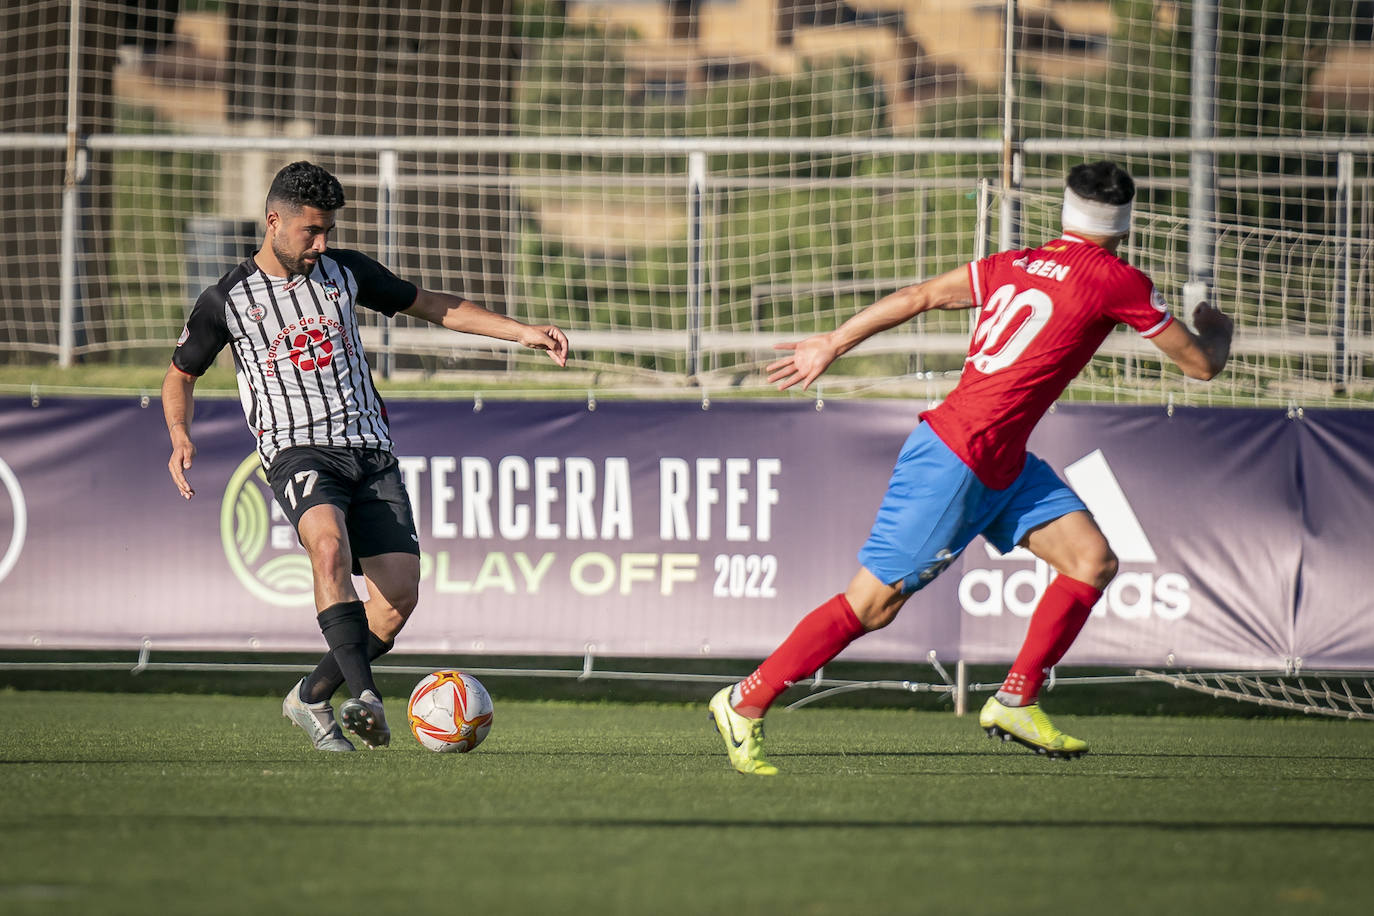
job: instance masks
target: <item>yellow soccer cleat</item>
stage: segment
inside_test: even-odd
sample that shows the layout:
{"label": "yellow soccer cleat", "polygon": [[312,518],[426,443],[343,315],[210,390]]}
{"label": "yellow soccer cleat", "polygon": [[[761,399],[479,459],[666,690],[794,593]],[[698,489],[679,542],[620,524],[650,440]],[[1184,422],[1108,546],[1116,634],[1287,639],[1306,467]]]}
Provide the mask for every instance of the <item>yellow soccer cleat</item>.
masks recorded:
{"label": "yellow soccer cleat", "polygon": [[726,687],[714,695],[708,705],[710,716],[725,743],[727,754],[732,765],[739,773],[765,776],[776,775],[779,770],[765,759],[763,748],[764,730],[762,718],[752,719],[735,712],[730,704],[731,687]]}
{"label": "yellow soccer cleat", "polygon": [[1063,733],[1053,725],[1038,704],[1021,707],[1009,707],[1002,704],[995,697],[990,697],[980,713],[979,722],[990,738],[999,737],[1004,741],[1015,741],[1037,753],[1055,759],[1073,759],[1087,753],[1089,747],[1086,742]]}

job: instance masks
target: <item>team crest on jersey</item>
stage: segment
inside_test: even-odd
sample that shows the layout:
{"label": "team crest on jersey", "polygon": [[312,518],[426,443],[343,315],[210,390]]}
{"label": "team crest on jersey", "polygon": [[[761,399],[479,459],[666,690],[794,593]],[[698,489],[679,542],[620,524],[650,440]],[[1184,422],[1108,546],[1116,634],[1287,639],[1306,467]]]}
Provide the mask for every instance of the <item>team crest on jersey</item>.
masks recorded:
{"label": "team crest on jersey", "polygon": [[322,283],[325,293],[327,299],[331,301],[338,301],[340,294],[340,290],[335,280],[329,279]]}
{"label": "team crest on jersey", "polygon": [[256,303],[251,303],[246,310],[246,314],[248,318],[255,322],[260,322],[266,317],[266,310],[263,305]]}

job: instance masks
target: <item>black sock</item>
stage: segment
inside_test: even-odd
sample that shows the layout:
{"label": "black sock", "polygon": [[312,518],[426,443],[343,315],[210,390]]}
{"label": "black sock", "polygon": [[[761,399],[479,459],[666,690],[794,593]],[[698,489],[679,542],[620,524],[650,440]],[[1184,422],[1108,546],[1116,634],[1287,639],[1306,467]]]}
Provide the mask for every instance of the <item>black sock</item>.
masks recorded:
{"label": "black sock", "polygon": [[335,660],[354,697],[358,697],[366,690],[377,691],[371,672],[367,651],[367,637],[369,633],[363,602],[356,600],[333,605],[318,613],[318,623]]}
{"label": "black sock", "polygon": [[[345,680],[332,651],[325,654],[315,668],[305,679],[300,691],[302,699],[307,703],[316,703],[330,699]],[[384,642],[370,630],[367,639],[367,646],[369,661],[374,661],[392,649],[395,642]]]}

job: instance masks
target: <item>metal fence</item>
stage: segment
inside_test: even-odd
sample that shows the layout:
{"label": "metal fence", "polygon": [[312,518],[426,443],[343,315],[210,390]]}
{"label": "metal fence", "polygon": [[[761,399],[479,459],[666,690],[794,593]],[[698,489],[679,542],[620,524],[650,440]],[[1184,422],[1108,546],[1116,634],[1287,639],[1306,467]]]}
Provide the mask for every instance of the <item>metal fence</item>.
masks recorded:
{"label": "metal fence", "polygon": [[[867,300],[990,251],[1033,242],[1057,231],[1058,180],[1037,166],[1012,189],[1001,186],[999,140],[834,139],[338,138],[92,135],[73,143],[59,135],[0,134],[0,151],[65,151],[68,161],[59,225],[61,269],[55,308],[43,286],[33,286],[35,301],[7,304],[11,318],[0,352],[43,354],[65,367],[86,356],[148,348],[164,354],[196,293],[232,263],[231,252],[258,241],[256,223],[221,219],[194,209],[194,198],[132,203],[120,183],[170,157],[190,157],[199,171],[215,171],[216,156],[252,155],[266,167],[287,156],[310,156],[334,166],[358,201],[345,216],[345,240],[431,287],[496,289],[496,307],[519,318],[567,325],[592,371],[670,386],[747,377],[782,336],[834,325]],[[1367,138],[1319,140],[1074,140],[1026,138],[1017,151],[1027,165],[1090,155],[1136,163],[1141,202],[1127,253],[1183,308],[1208,295],[1238,318],[1235,373],[1253,380],[1256,398],[1327,404],[1368,392],[1374,360],[1369,265],[1374,259],[1374,181],[1368,177],[1374,142]],[[1205,233],[1172,202],[1183,180],[1151,175],[1149,164],[1188,159],[1200,151],[1222,157],[1260,154],[1330,160],[1329,177],[1220,181],[1220,191],[1242,204],[1279,182],[1317,201],[1321,217],[1299,228],[1263,209],[1206,220]],[[931,316],[860,351],[872,363],[855,373],[865,380],[948,382],[967,348],[967,318]],[[409,357],[509,371],[527,366],[512,350],[403,322],[370,322],[365,341],[384,375]],[[1097,367],[1076,385],[1091,397],[1160,399],[1190,396],[1181,379],[1165,375],[1148,347],[1124,333],[1109,340]],[[652,209],[645,224],[669,237],[615,253],[591,252],[585,235],[571,243],[535,208],[576,199],[619,212]],[[432,195],[476,187],[501,207],[472,217],[496,229],[495,252],[473,269],[450,252],[435,261],[434,223],[464,217],[425,204]],[[774,241],[790,221],[812,227],[809,250],[779,261]],[[757,158],[808,163],[812,176],[750,167]],[[151,269],[129,255],[130,238],[161,253]],[[594,164],[593,168],[549,167],[550,157]],[[578,280],[601,285],[572,305]],[[559,271],[577,275],[560,287],[547,281]],[[119,231],[95,232],[90,226],[101,218]],[[495,169],[464,169],[474,161],[500,163]],[[894,248],[864,252],[862,239]]]}

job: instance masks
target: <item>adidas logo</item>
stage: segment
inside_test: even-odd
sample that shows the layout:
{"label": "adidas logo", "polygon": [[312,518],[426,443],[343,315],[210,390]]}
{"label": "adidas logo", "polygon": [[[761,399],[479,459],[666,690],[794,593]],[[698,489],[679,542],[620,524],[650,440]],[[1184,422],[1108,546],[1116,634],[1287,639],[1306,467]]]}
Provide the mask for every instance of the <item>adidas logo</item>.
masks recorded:
{"label": "adidas logo", "polygon": [[[1111,614],[1126,620],[1157,619],[1176,622],[1191,610],[1191,582],[1179,572],[1131,569],[1143,565],[1155,566],[1159,561],[1156,552],[1112,470],[1099,449],[1064,468],[1064,478],[1086,504],[1121,563],[1120,570],[1093,610],[1094,618]],[[957,589],[961,609],[975,617],[993,617],[1008,613],[1021,617],[1030,617],[1049,583],[1053,572],[1026,549],[1018,547],[1004,555],[985,542],[990,567],[966,569]]]}

